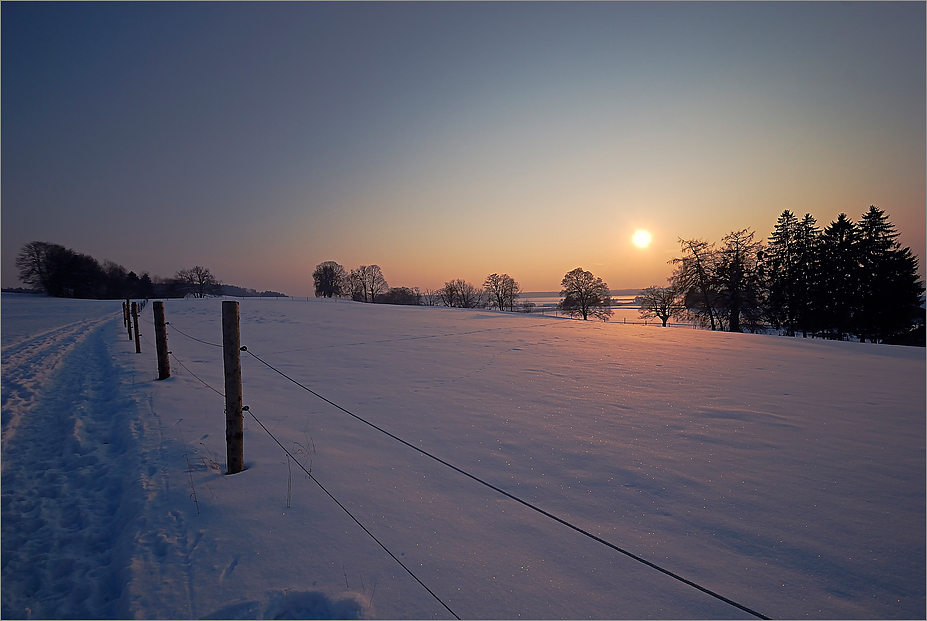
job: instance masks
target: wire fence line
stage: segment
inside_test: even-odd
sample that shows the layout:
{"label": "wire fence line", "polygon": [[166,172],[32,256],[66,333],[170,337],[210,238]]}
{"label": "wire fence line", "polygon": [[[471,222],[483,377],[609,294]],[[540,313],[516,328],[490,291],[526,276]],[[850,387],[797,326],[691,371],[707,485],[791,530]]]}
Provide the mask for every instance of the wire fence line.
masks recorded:
{"label": "wire fence line", "polygon": [[[769,617],[639,556],[533,504],[407,441],[343,407],[278,369],[254,353],[246,346],[241,346],[241,351],[303,390],[362,423],[448,468],[590,539],[718,600],[760,619],[769,619]],[[297,462],[300,468],[379,545],[456,618],[460,618],[449,607],[391,552],[303,466],[253,413],[248,405],[243,408],[290,458]],[[460,333],[382,340],[375,343],[447,336],[459,336],[501,329],[493,328]],[[222,348],[222,345],[200,339],[178,329],[174,324],[166,322],[172,329],[187,338],[205,345]],[[224,393],[218,390],[196,375],[173,354],[169,352],[182,367],[207,388],[224,397]]]}
{"label": "wire fence line", "polygon": [[255,415],[247,405],[243,408],[274,441],[297,465],[301,469],[306,473],[307,477],[317,484],[320,489],[333,501],[397,563],[447,610],[459,621],[460,617],[437,595],[426,585],[392,552],[345,507],[342,503],[337,500],[300,461],[295,458],[291,453]]}
{"label": "wire fence line", "polygon": [[243,346],[242,350],[272,370],[306,391],[361,422],[431,459],[525,506],[611,549],[627,556],[700,591],[761,619],[768,619],[768,617],[668,570],[626,550],[584,529],[506,491],[414,445],[341,406],[311,389],[277,369]]}
{"label": "wire fence line", "polygon": [[185,333],[178,328],[170,322],[166,322],[166,325],[170,327],[175,331],[188,338],[195,341],[211,346],[219,348],[223,348],[223,345],[214,343],[197,338]]}
{"label": "wire fence line", "polygon": [[198,376],[185,365],[176,356],[173,352],[169,352],[169,353],[179,365],[189,373],[196,379],[205,386],[220,396],[224,398],[225,394],[212,386],[207,382]]}
{"label": "wire fence line", "polygon": [[[404,563],[390,550],[340,501],[309,471],[303,465],[265,425],[254,413],[248,405],[242,407],[267,434],[306,475],[372,539],[421,586],[457,620],[461,618]],[[169,355],[184,369],[204,386],[224,399],[225,394],[194,373],[170,350]],[[192,340],[205,344],[222,348],[222,346],[189,335],[172,326],[173,330]],[[199,507],[197,503],[197,513],[199,513]],[[190,473],[192,486],[192,472]],[[146,337],[146,342],[150,343]]]}

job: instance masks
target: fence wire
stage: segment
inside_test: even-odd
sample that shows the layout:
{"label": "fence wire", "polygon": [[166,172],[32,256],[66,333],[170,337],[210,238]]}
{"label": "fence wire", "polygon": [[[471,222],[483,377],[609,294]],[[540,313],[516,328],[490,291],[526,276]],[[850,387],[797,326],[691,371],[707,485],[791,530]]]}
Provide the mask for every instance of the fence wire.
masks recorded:
{"label": "fence wire", "polygon": [[266,362],[245,347],[241,349],[258,361],[304,390],[363,423],[431,459],[541,514],[607,547],[715,598],[761,619],[770,619],[760,613],[702,586],[595,535],[584,529],[506,491],[414,445],[350,411],[302,384]]}
{"label": "fence wire", "polygon": [[303,471],[333,501],[366,533],[417,582],[443,606],[452,615],[459,620],[459,616],[425,584],[393,553],[340,502],[326,489],[310,471],[306,469],[257,417],[253,413],[248,405],[243,408],[258,424]]}
{"label": "fence wire", "polygon": [[[767,616],[679,575],[618,546],[578,526],[508,492],[420,448],[382,428],[336,403],[281,371],[249,350],[246,346],[242,346],[241,350],[268,368],[302,389],[337,409],[402,444],[472,480],[566,527],[611,549],[740,610],[760,619],[770,619]],[[251,411],[248,405],[243,408],[298,466],[340,507],[406,571],[456,618],[460,618],[450,608],[389,550],[297,460]],[[209,389],[224,397],[224,393],[219,391],[200,378],[181,362],[174,354],[170,352],[178,364]],[[190,339],[206,345],[222,348],[222,345],[203,340],[189,335],[167,322],[173,330]]]}
{"label": "fence wire", "polygon": [[[248,413],[267,434],[286,454],[304,473],[372,539],[421,586],[456,619],[461,619],[450,607],[392,552],[342,503],[308,470],[291,453],[274,435],[253,412],[249,405],[241,408]],[[224,393],[220,391],[198,376],[183,363],[171,350],[168,354],[187,372],[207,388],[224,398]],[[183,332],[172,326],[174,330],[192,340],[208,345],[221,346],[197,338]],[[199,507],[197,502],[197,513],[199,513]],[[191,487],[193,485],[191,473]],[[168,326],[171,322],[166,322]],[[150,343],[146,338],[146,342]]]}

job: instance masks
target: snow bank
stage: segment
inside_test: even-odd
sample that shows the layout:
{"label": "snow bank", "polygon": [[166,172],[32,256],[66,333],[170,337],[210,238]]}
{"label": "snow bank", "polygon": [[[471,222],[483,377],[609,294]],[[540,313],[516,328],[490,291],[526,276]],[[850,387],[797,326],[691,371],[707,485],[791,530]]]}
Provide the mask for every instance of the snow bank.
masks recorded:
{"label": "snow bank", "polygon": [[[487,311],[366,305],[334,300],[245,300],[241,302],[241,344],[275,368],[375,425],[616,545],[770,617],[921,618],[925,613],[925,359],[923,349],[590,322]],[[122,327],[118,304],[73,303],[40,319],[21,296],[3,296],[3,616],[99,616],[202,618],[449,617],[449,613],[313,483],[252,418],[245,418],[245,472],[224,476],[224,417],[223,388],[221,337],[219,300],[166,301],[174,377],[158,383],[150,309],[145,310],[143,353],[137,356]],[[244,402],[295,458],[457,615],[468,618],[744,618],[743,612],[603,546],[423,456],[326,403],[244,353]],[[72,324],[83,326],[83,340],[53,364],[23,353],[26,340]],[[79,506],[80,526],[57,514],[54,506]],[[77,377],[86,385],[79,403],[63,395]],[[45,550],[32,565],[24,561],[30,545]],[[70,558],[88,568],[67,578]]]}

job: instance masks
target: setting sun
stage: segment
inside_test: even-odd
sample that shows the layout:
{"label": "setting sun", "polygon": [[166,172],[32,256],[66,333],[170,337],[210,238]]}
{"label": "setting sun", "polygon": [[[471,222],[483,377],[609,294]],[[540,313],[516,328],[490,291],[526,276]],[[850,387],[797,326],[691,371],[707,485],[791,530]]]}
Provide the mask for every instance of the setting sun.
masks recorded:
{"label": "setting sun", "polygon": [[651,240],[651,235],[648,231],[644,230],[637,230],[634,234],[632,240],[637,247],[644,248],[648,246]]}

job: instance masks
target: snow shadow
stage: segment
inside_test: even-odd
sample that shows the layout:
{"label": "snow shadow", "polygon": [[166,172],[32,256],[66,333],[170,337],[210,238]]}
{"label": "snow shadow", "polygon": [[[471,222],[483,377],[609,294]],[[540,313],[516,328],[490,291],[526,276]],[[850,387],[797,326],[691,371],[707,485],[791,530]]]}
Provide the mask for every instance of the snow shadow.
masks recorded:
{"label": "snow shadow", "polygon": [[352,594],[336,600],[319,591],[296,591],[282,592],[270,592],[267,602],[253,601],[245,601],[229,605],[201,618],[205,619],[366,619],[369,613],[368,606],[360,599]]}

